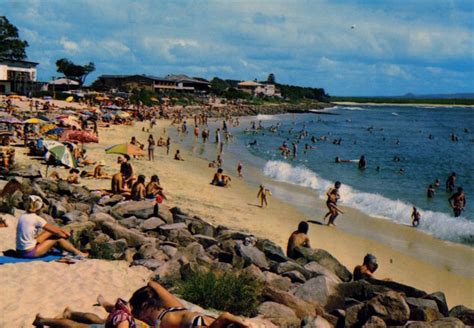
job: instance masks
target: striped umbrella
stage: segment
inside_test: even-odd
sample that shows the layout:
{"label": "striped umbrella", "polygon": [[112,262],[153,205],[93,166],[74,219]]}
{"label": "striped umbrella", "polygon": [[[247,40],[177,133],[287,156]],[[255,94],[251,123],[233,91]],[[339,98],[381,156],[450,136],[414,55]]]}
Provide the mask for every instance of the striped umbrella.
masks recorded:
{"label": "striped umbrella", "polygon": [[47,156],[52,156],[61,163],[66,166],[71,168],[75,168],[76,164],[73,156],[67,146],[59,142],[50,140],[45,140],[44,142],[44,146],[48,151],[48,152]]}

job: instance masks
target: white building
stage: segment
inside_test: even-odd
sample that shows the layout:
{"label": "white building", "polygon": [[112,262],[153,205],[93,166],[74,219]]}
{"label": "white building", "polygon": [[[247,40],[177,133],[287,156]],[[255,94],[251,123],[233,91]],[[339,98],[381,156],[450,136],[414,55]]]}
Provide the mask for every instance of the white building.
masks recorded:
{"label": "white building", "polygon": [[239,83],[238,84],[238,89],[252,94],[255,96],[262,95],[270,97],[281,97],[281,94],[274,84],[265,83],[261,83],[253,81],[244,81]]}
{"label": "white building", "polygon": [[0,58],[0,94],[8,94],[13,92],[21,94],[26,94],[35,87],[37,79],[37,72],[36,67],[38,63],[28,61],[12,60]]}

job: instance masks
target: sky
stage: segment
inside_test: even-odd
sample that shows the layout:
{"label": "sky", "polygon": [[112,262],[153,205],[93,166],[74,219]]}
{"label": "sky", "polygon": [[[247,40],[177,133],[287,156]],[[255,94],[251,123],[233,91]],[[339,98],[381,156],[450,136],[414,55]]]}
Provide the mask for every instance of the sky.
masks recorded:
{"label": "sky", "polygon": [[474,92],[474,1],[434,0],[367,0],[363,1],[245,0],[134,1],[116,0],[0,0],[0,15],[4,15],[19,29],[20,37],[29,41],[28,60],[39,62],[38,73],[40,80],[47,81],[60,74],[56,72],[55,61],[61,58],[67,58],[78,64],[96,63],[96,71],[87,78],[86,84],[90,84],[100,74],[146,74],[160,76],[171,74],[183,74],[211,79],[216,76],[223,78],[243,80],[265,80],[271,72],[279,83],[324,88],[329,95],[352,96],[369,96]]}

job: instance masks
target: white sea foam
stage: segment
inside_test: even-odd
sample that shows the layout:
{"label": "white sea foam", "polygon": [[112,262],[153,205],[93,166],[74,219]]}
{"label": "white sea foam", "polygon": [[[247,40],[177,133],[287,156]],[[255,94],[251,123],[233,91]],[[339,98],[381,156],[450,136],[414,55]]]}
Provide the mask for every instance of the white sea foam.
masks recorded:
{"label": "white sea foam", "polygon": [[[340,189],[341,204],[358,209],[371,216],[387,219],[400,224],[411,225],[411,220],[410,216],[413,206],[400,200],[392,200],[378,194],[374,194],[358,191],[343,183]],[[422,219],[418,229],[433,235],[438,238],[445,240],[470,244],[474,245],[474,223],[462,217],[458,218],[454,218],[444,213],[419,209]],[[303,166],[294,167],[286,162],[278,161],[268,161],[264,168],[264,174],[269,177],[275,180],[285,182],[310,188],[317,191],[321,198],[325,198],[325,194],[328,189],[334,183],[321,178],[314,172]]]}
{"label": "white sea foam", "polygon": [[346,107],[342,107],[342,108],[352,111],[366,111],[369,109],[367,108],[358,107],[344,106]]}
{"label": "white sea foam", "polygon": [[263,114],[259,114],[256,116],[256,120],[264,121],[267,120],[274,120],[279,119],[274,115],[267,115]]}

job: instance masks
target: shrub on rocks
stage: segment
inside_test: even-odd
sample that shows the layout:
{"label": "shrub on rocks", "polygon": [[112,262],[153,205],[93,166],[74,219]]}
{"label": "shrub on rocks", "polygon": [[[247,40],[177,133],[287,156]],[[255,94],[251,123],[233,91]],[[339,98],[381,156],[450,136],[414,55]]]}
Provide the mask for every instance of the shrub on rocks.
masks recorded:
{"label": "shrub on rocks", "polygon": [[211,272],[204,273],[198,272],[193,272],[187,275],[186,280],[180,281],[177,285],[177,291],[185,299],[206,308],[212,308],[224,311],[228,311],[235,314],[248,316],[253,314],[259,303],[259,296],[261,292],[261,285],[251,277],[243,274],[239,275],[229,272],[220,277]]}

